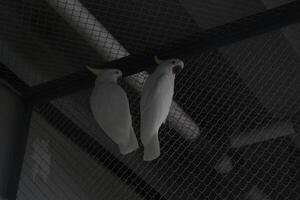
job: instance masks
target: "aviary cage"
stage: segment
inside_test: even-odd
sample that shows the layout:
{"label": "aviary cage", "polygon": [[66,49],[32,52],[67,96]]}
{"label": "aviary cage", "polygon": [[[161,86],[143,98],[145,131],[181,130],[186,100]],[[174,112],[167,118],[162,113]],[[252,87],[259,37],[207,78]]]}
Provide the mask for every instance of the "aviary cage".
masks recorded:
{"label": "aviary cage", "polygon": [[[2,178],[0,195],[9,199],[48,199],[151,199],[155,200],[180,199],[211,199],[220,200],[245,199],[300,200],[299,163],[300,59],[300,40],[299,36],[300,6],[299,1],[274,1],[262,0],[248,1],[232,0],[228,1],[154,0],[141,1],[133,0],[91,0],[13,0],[0,2],[0,75],[1,85],[24,104],[20,110],[12,111],[20,117],[12,150],[9,154],[10,159],[9,170],[0,168],[0,173],[10,172]],[[184,60],[186,68],[176,79],[175,95],[167,122],[160,130],[162,154],[156,161],[142,162],[142,149],[126,156],[120,155],[117,148],[96,123],[91,114],[88,101],[94,78],[83,66],[88,65],[96,67],[120,68],[126,76],[121,84],[128,94],[135,130],[139,131],[139,104],[140,94],[144,81],[154,68],[153,56],[164,58],[178,57]],[[0,123],[6,123],[7,117],[2,117]]]}

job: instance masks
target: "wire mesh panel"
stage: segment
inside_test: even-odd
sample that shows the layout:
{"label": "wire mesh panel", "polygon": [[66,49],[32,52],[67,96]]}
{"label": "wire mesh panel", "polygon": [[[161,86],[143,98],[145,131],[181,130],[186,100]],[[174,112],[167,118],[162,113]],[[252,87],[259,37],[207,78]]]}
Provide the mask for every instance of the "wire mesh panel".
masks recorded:
{"label": "wire mesh panel", "polygon": [[[174,97],[167,121],[160,129],[161,157],[151,162],[142,161],[143,145],[135,152],[125,156],[120,154],[116,145],[112,142],[95,121],[90,109],[89,100],[91,89],[84,90],[35,106],[18,195],[19,199],[214,199],[284,199],[295,200],[300,198],[299,169],[299,96],[300,92],[299,49],[299,40],[295,33],[300,25],[296,24],[285,29],[270,32],[213,50],[191,55],[186,54],[181,57],[185,63],[185,69],[176,77]],[[12,1],[0,4],[3,28],[0,32],[1,61],[30,86],[35,85],[75,72],[81,73],[87,64],[94,66],[131,55],[144,56],[159,50],[170,49],[180,46],[183,41],[193,41],[195,35],[206,29],[265,10],[266,1],[231,1],[227,3],[220,1],[147,1],[105,1],[48,0],[44,1]],[[139,109],[140,95],[145,81],[149,75],[147,71],[124,78],[120,83],[128,95],[134,128],[139,139],[140,119]],[[58,80],[62,88],[69,81],[74,79],[63,78]],[[74,91],[79,83],[72,82]]]}
{"label": "wire mesh panel", "polygon": [[[32,119],[29,139],[19,188],[18,199],[122,199],[143,199],[135,193],[131,191],[129,187],[116,176],[102,166],[93,161],[91,157],[84,153],[61,133],[47,122],[38,114],[34,113]],[[114,187],[119,189],[117,193],[108,193],[106,192]]]}
{"label": "wire mesh panel", "polygon": [[[256,1],[250,2],[246,1],[226,3],[219,1],[205,1],[198,3],[191,1],[172,1],[168,0],[160,1],[98,1],[58,0],[32,1],[15,0],[13,1],[0,1],[1,15],[0,21],[1,25],[2,57],[5,62],[9,56],[15,61],[6,66],[14,65],[13,71],[19,75],[26,74],[29,83],[33,85],[83,69],[86,64],[98,66],[101,62],[125,56],[129,54],[142,54],[161,47],[172,47],[180,45],[182,40],[192,40],[191,36],[199,33],[199,31],[256,13],[265,9],[262,3]],[[206,25],[203,20],[212,24]],[[215,24],[214,19],[218,20]],[[221,13],[220,9],[224,9]]]}
{"label": "wire mesh panel", "polygon": [[[174,99],[198,126],[200,131],[198,136],[191,141],[173,128],[170,121],[160,129],[160,137],[162,149],[162,155],[158,160],[148,163],[141,160],[141,150],[127,156],[120,155],[117,148],[96,123],[91,115],[88,101],[90,90],[82,92],[53,101],[53,106],[40,106],[39,112],[63,132],[83,150],[91,155],[95,161],[99,161],[117,174],[119,178],[129,184],[136,191],[151,199],[245,199],[258,198],[281,199],[299,199],[299,192],[298,171],[299,153],[297,135],[299,130],[298,99],[292,98],[288,95],[295,94],[299,83],[298,57],[280,32],[272,32],[234,45],[200,55],[187,58],[186,65],[190,67],[185,70],[177,77],[175,95]],[[134,128],[138,133],[139,127],[139,92],[124,81],[122,85],[129,97],[134,124]],[[261,90],[270,90],[269,83],[274,78],[281,81],[285,94],[276,89],[282,98],[273,98],[274,92],[267,99],[268,91],[264,92],[261,97],[249,79],[258,82]],[[259,82],[262,72],[255,69],[256,64],[260,66],[269,79],[265,78],[263,82]],[[118,159],[125,164],[126,168],[120,167]],[[149,186],[139,183],[144,180]],[[172,120],[180,120],[180,115]],[[137,177],[141,177],[141,181],[135,181]],[[268,69],[273,63],[276,67]],[[244,64],[251,64],[251,69]],[[256,50],[261,48],[262,54]],[[281,101],[279,106],[275,101]],[[112,191],[102,191],[106,194]],[[66,119],[73,123],[66,123]],[[112,154],[102,153],[108,151]],[[57,110],[62,113],[57,115]],[[244,70],[249,70],[246,74]]]}
{"label": "wire mesh panel", "polygon": [[[126,157],[119,155],[116,147],[107,137],[95,123],[89,110],[88,100],[90,91],[85,91],[52,102],[64,115],[76,124],[70,125],[63,122],[64,120],[56,116],[53,107],[42,107],[43,113],[54,120],[54,124],[61,127],[62,132],[74,131],[69,137],[75,137],[78,144],[86,151],[91,148],[96,160],[103,160],[113,167],[116,163],[115,156],[134,172],[129,173],[122,168],[115,170],[122,179],[135,179],[136,173],[161,194],[161,198],[173,199],[177,198],[194,199],[202,198],[213,199],[223,199],[252,198],[251,196],[264,196],[268,195],[270,199],[295,199],[299,198],[297,176],[298,172],[296,167],[299,160],[299,151],[297,147],[297,140],[291,139],[297,135],[299,120],[295,106],[299,106],[296,98],[294,104],[286,103],[291,100],[286,95],[282,100],[281,106],[285,108],[279,118],[277,113],[265,107],[260,96],[256,97],[250,89],[251,86],[247,80],[251,75],[255,81],[261,75],[260,71],[248,72],[248,76],[241,78],[242,74],[235,71],[238,64],[245,64],[244,60],[257,56],[251,63],[254,69],[256,63],[260,63],[264,55],[256,51],[249,51],[264,46],[259,42],[264,40],[265,47],[262,51],[269,57],[275,56],[279,60],[269,59],[277,64],[282,63],[285,67],[281,73],[288,73],[293,67],[296,71],[287,75],[283,79],[292,79],[288,83],[294,86],[282,85],[288,95],[288,89],[296,89],[299,73],[295,66],[298,62],[292,48],[286,43],[280,32],[274,32],[246,41],[248,45],[241,47],[242,43],[221,49],[222,53],[215,51],[196,57],[190,57],[186,63],[190,68],[182,73],[177,79],[175,100],[190,116],[200,128],[201,132],[196,140],[188,141],[175,131],[169,123],[160,130],[160,135],[163,153],[159,160],[147,163],[141,161],[141,150]],[[134,117],[135,130],[138,130],[139,124],[138,106],[139,96],[137,91],[125,82],[122,85],[126,90],[131,102],[131,111]],[[106,149],[113,153],[108,158],[97,152],[95,141],[87,140],[89,134],[94,136],[97,142]],[[138,191],[142,190],[146,194],[150,189],[129,181],[130,185]],[[79,125],[86,134],[78,136],[72,128]],[[279,57],[275,49],[285,54]],[[243,57],[244,51],[248,53],[250,57]],[[276,70],[271,70],[270,74],[275,74]],[[285,44],[285,48],[276,48]],[[274,99],[268,98],[269,104]],[[291,59],[284,59],[289,55]],[[260,89],[264,86],[261,82]],[[265,64],[259,67],[269,66]],[[281,67],[277,65],[277,71]],[[151,192],[148,196],[151,200]],[[275,101],[281,100],[276,97]],[[269,81],[265,81],[266,86]],[[284,168],[284,173],[280,171]],[[290,110],[294,112],[286,112]]]}

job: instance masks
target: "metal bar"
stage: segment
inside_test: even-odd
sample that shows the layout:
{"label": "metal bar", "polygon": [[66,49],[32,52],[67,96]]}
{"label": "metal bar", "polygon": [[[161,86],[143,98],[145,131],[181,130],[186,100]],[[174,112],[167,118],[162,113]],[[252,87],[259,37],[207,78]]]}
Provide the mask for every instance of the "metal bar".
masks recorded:
{"label": "metal bar", "polygon": [[7,87],[13,92],[17,95],[22,98],[22,96],[29,93],[30,89],[30,88],[25,82],[21,80],[12,72],[3,64],[0,61],[0,82]]}
{"label": "metal bar", "polygon": [[111,61],[128,55],[130,54],[126,50],[114,37],[93,15],[79,0],[59,0],[61,1],[53,0],[46,0],[47,2],[65,21],[85,39],[102,58],[103,60],[107,61]]}
{"label": "metal bar", "polygon": [[[146,55],[136,55],[132,54],[128,56],[109,62],[101,64],[101,68],[118,68],[122,70],[125,76],[131,75],[145,70],[150,71],[154,69],[155,65],[152,56],[157,55],[162,58],[181,57],[188,55],[196,55],[202,52],[218,48],[230,44],[258,35],[275,30],[276,30],[294,23],[300,22],[300,1],[295,1],[251,16],[220,26],[208,30],[191,36],[191,39],[188,43],[187,40],[177,41],[176,44],[182,44],[179,48],[171,49],[165,49],[153,52]],[[89,75],[87,71],[82,71],[32,87],[32,91],[26,95],[30,102],[46,102],[56,98],[62,97],[83,89],[86,89],[93,86],[94,78],[93,76]]]}
{"label": "metal bar", "polygon": [[9,154],[12,156],[9,173],[9,177],[7,189],[5,197],[9,200],[16,200],[17,196],[19,181],[23,164],[24,157],[28,139],[30,123],[31,119],[32,107],[29,103],[27,103],[23,97],[23,93],[24,94],[29,92],[30,88],[26,83],[21,80],[4,65],[0,62],[0,77],[1,83],[5,86],[20,99],[24,106],[21,112],[15,114],[18,114],[17,119],[22,124],[16,124],[17,127],[16,134],[14,134],[13,139],[14,139],[13,144],[14,150]]}
{"label": "metal bar", "polygon": [[18,191],[19,184],[25,153],[29,134],[29,130],[31,119],[32,110],[32,106],[24,102],[24,110],[22,118],[22,123],[19,128],[20,132],[19,130],[17,137],[15,137],[14,147],[15,147],[13,154],[13,163],[10,174],[10,179],[8,185],[8,189],[7,194],[8,200],[16,200]]}
{"label": "metal bar", "polygon": [[240,148],[244,146],[251,145],[258,143],[264,142],[269,140],[273,140],[279,137],[289,136],[291,135],[295,135],[295,131],[293,127],[295,125],[291,122],[278,122],[267,126],[254,129],[248,132],[243,132],[238,135],[232,136],[230,139],[231,147],[234,148]]}

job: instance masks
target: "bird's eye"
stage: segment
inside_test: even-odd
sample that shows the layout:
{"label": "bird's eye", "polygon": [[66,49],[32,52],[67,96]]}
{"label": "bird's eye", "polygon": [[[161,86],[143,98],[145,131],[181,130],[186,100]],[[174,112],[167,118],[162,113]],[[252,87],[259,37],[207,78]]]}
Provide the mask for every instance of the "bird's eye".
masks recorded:
{"label": "bird's eye", "polygon": [[117,71],[114,73],[118,75],[120,73]]}
{"label": "bird's eye", "polygon": [[176,61],[174,60],[173,59],[172,64],[176,64]]}

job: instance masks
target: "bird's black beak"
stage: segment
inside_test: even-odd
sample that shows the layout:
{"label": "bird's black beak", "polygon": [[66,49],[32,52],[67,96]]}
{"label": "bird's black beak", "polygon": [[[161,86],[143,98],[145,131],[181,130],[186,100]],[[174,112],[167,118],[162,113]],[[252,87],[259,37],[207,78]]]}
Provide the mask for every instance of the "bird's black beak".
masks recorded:
{"label": "bird's black beak", "polygon": [[182,70],[182,66],[181,65],[177,65],[173,67],[172,71],[174,75],[175,75],[179,74]]}

